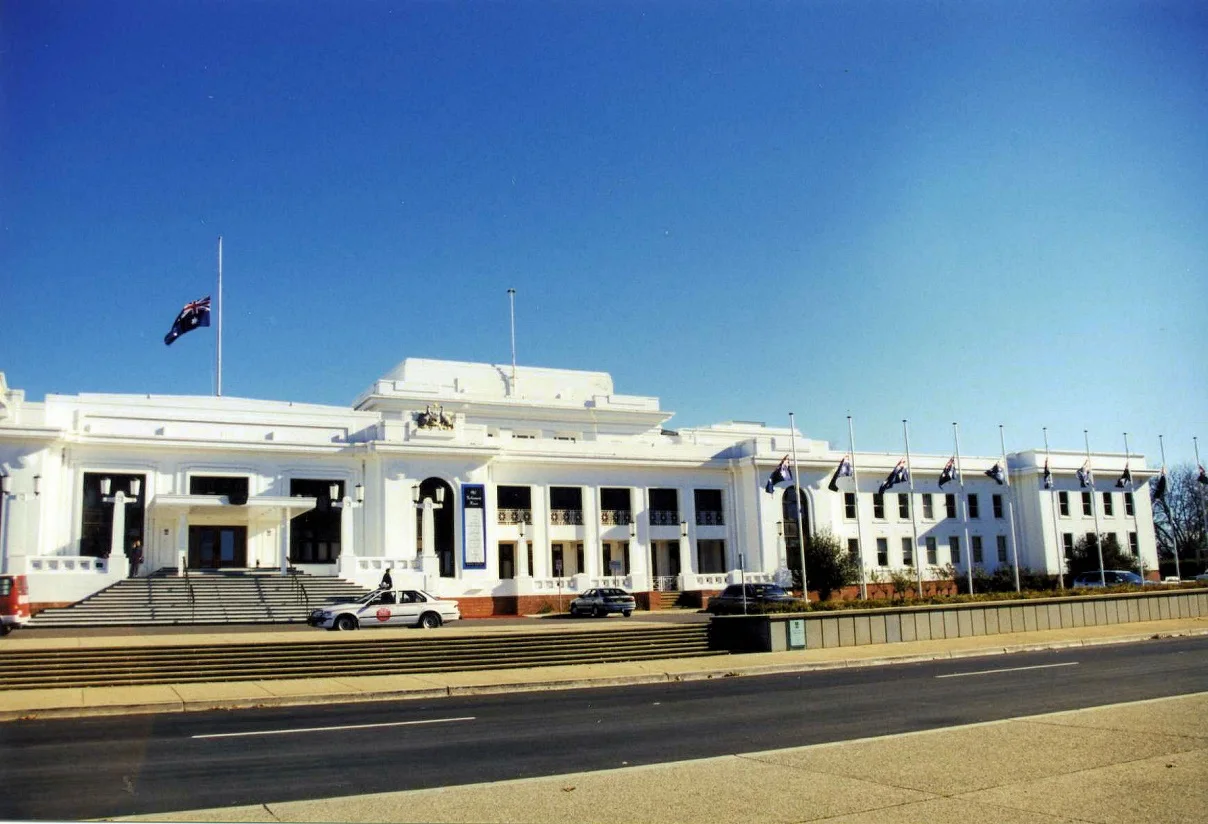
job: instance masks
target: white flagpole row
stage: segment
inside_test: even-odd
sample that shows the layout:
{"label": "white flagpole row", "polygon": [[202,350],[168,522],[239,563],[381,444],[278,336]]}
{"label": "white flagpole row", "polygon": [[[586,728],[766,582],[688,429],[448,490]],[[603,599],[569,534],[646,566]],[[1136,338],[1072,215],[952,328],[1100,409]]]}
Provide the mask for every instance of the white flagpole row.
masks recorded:
{"label": "white flagpole row", "polygon": [[806,537],[803,530],[802,514],[803,498],[800,490],[801,478],[799,474],[795,441],[795,425],[794,412],[789,412],[790,430],[793,464],[793,494],[797,497],[793,504],[797,515],[798,536],[802,579],[802,598],[808,603],[808,590],[804,549]]}
{"label": "white flagpole row", "polygon": [[921,556],[921,552],[918,542],[918,535],[917,522],[914,501],[914,475],[912,470],[907,423],[907,419],[902,419],[906,454],[907,469],[910,493],[909,509],[912,523],[913,541],[913,552],[915,561],[918,599],[923,598],[923,586]]}
{"label": "white flagpole row", "polygon": [[960,497],[964,508],[961,509],[966,558],[967,579],[969,595],[973,595],[973,575],[972,570],[973,566],[972,549],[969,533],[968,518],[968,504],[964,486],[964,480],[960,454],[958,427],[957,422],[953,422],[954,442],[954,447],[956,462],[956,467],[959,480]]}
{"label": "white flagpole row", "polygon": [[1084,438],[1086,453],[1086,469],[1090,476],[1089,481],[1092,509],[1095,525],[1095,540],[1098,557],[1101,580],[1101,585],[1106,587],[1106,583],[1102,551],[1102,539],[1096,498],[1095,477],[1093,468],[1090,463],[1091,455],[1089,447],[1089,441],[1088,430],[1084,429]]}
{"label": "white flagpole row", "polygon": [[515,288],[509,288],[507,291],[509,297],[510,313],[511,347],[512,364],[511,377],[510,395],[516,396],[516,354],[514,312],[514,300],[516,292]]}
{"label": "white flagpole row", "polygon": [[217,279],[217,366],[216,395],[222,397],[222,346],[223,324],[223,307],[222,268],[223,264],[222,237],[220,235],[218,241],[217,264],[218,264]]}
{"label": "white flagpole row", "polygon": [[858,552],[860,567],[860,591],[862,600],[867,600],[868,596],[865,563],[865,547],[863,536],[859,501],[860,497],[858,475],[855,458],[854,440],[852,416],[848,414],[847,418],[849,431],[849,445],[853,482],[855,490],[854,496],[856,509]]}
{"label": "white flagpole row", "polygon": [[[1064,590],[1064,575],[1066,571],[1066,561],[1060,535],[1058,523],[1058,513],[1056,484],[1054,480],[1053,488],[1048,490],[1050,494],[1050,507],[1052,515],[1055,547],[1056,551],[1059,588]],[[1047,436],[1047,427],[1043,427],[1046,461],[1045,466],[1051,471],[1049,443]]]}
{"label": "white flagpole row", "polygon": [[1137,557],[1138,567],[1143,582],[1145,579],[1145,567],[1141,548],[1139,528],[1137,524],[1136,503],[1134,491],[1134,483],[1132,477],[1130,466],[1130,454],[1128,438],[1128,432],[1123,432],[1126,458],[1126,472],[1128,472],[1128,493],[1132,498],[1132,514],[1134,529],[1133,533],[1136,537],[1137,543]]}
{"label": "white flagpole row", "polygon": [[1006,499],[1010,533],[1011,546],[1014,569],[1014,582],[1017,593],[1021,591],[1019,560],[1013,509],[1013,494],[1005,446],[1005,440],[1002,423],[1000,426],[1000,447],[1003,473],[1006,481],[1007,493]]}

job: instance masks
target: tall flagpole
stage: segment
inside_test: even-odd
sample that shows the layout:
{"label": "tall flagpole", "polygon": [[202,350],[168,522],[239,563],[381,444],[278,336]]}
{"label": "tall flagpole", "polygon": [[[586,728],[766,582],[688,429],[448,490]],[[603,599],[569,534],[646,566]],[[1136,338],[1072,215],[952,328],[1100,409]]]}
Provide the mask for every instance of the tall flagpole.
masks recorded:
{"label": "tall flagpole", "polygon": [[514,311],[514,300],[516,292],[515,288],[509,288],[507,291],[509,297],[510,313],[511,345],[512,364],[511,379],[511,395],[516,396],[516,357],[515,334]]}
{"label": "tall flagpole", "polygon": [[1129,466],[1130,458],[1130,453],[1128,439],[1128,432],[1123,433],[1125,447],[1126,459],[1126,470],[1128,473],[1128,485],[1129,495],[1133,498],[1132,507],[1132,511],[1134,528],[1134,532],[1137,542],[1137,557],[1138,565],[1142,581],[1145,581],[1145,570],[1143,557],[1141,548],[1139,528],[1137,524],[1136,503],[1134,491],[1134,484]]}
{"label": "tall flagpole", "polygon": [[216,395],[222,397],[222,351],[223,317],[222,260],[223,256],[222,249],[222,236],[218,237],[218,252],[217,256],[218,270],[217,293],[217,372]]}
{"label": "tall flagpole", "polygon": [[965,550],[967,554],[967,578],[969,594],[973,595],[973,575],[972,571],[973,563],[968,521],[968,504],[965,492],[959,445],[958,423],[953,421],[954,443],[954,448],[956,460],[956,466],[959,482],[960,495],[963,500],[964,505],[962,509],[962,520],[964,536]]}
{"label": "tall flagpole", "polygon": [[1090,476],[1090,484],[1092,504],[1092,512],[1095,523],[1095,541],[1098,554],[1099,567],[1101,578],[1101,585],[1106,587],[1106,583],[1102,552],[1102,543],[1099,524],[1097,503],[1095,499],[1094,471],[1090,464],[1090,453],[1088,432],[1084,428],[1084,438],[1086,449],[1087,471]]}
{"label": "tall flagpole", "polygon": [[[1064,576],[1066,572],[1066,562],[1059,532],[1057,516],[1057,508],[1055,497],[1057,493],[1055,487],[1050,489],[1050,506],[1053,522],[1055,547],[1056,547],[1059,589],[1064,589]],[[1048,439],[1047,434],[1047,427],[1043,427],[1046,461],[1046,467],[1051,471]]]}
{"label": "tall flagpole", "polygon": [[[1181,573],[1178,554],[1178,544],[1177,539],[1172,528],[1171,533],[1172,540],[1174,544],[1172,548],[1175,562],[1176,574],[1181,579]],[[1159,439],[1162,467],[1164,473],[1166,466],[1164,447],[1164,440],[1163,435],[1159,434]],[[1197,448],[1197,465],[1198,463],[1198,446]]]}
{"label": "tall flagpole", "polygon": [[917,522],[914,503],[914,477],[912,469],[907,424],[907,419],[902,419],[906,452],[907,470],[910,493],[909,509],[911,516],[914,546],[913,553],[915,561],[918,592],[918,598],[923,599],[923,586],[921,556],[920,548],[918,544],[918,535]]}
{"label": "tall flagpole", "polygon": [[808,591],[804,548],[806,537],[803,530],[802,512],[801,511],[803,503],[800,489],[801,479],[798,469],[797,455],[795,444],[795,426],[794,413],[790,411],[790,430],[793,460],[794,493],[796,497],[794,508],[797,514],[798,535],[802,577],[802,598],[808,603]]}
{"label": "tall flagpole", "polygon": [[1011,488],[1010,473],[1005,448],[1003,425],[999,424],[1002,467],[1008,490],[1007,497],[1007,513],[1009,522],[1011,545],[1014,568],[1014,582],[1017,593],[1021,591],[1018,549],[1013,510],[1013,492]]}
{"label": "tall flagpole", "polygon": [[[1200,506],[1203,525],[1203,535],[1201,544],[1208,542],[1208,510],[1205,506],[1205,495],[1204,490],[1200,489],[1201,484],[1198,483],[1198,474],[1196,485]],[[1196,459],[1197,470],[1201,467],[1200,458],[1198,450],[1198,437],[1193,435],[1193,441]],[[1176,576],[1178,573],[1178,568],[1176,563]],[[1202,550],[1200,554],[1202,558]]]}
{"label": "tall flagpole", "polygon": [[859,501],[860,497],[858,477],[855,458],[854,440],[852,416],[848,415],[847,418],[849,430],[849,446],[853,480],[855,491],[854,496],[855,500],[860,569],[860,583],[861,599],[868,600],[867,585],[864,556],[864,545],[860,515],[860,506]]}

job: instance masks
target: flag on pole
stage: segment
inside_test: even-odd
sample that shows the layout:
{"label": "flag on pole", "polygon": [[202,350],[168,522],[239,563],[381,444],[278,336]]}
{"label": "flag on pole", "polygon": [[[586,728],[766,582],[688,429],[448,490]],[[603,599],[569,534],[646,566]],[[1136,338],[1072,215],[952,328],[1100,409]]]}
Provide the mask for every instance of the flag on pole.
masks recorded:
{"label": "flag on pole", "polygon": [[878,493],[883,494],[889,489],[899,483],[904,483],[909,481],[909,474],[904,459],[900,459],[893,469],[879,487]]}
{"label": "flag on pole", "polygon": [[938,484],[941,489],[947,483],[956,479],[955,458],[953,455],[949,460],[944,467],[941,473]]}
{"label": "flag on pole", "polygon": [[1126,463],[1123,473],[1115,483],[1115,488],[1124,488],[1131,485],[1133,480],[1131,474],[1128,464]]}
{"label": "flag on pole", "polygon": [[1089,459],[1087,459],[1079,470],[1077,470],[1076,475],[1081,488],[1085,488],[1093,484],[1093,474],[1090,465]]}
{"label": "flag on pole", "polygon": [[1208,472],[1206,472],[1204,467],[1201,465],[1197,468],[1199,468],[1199,473],[1197,479],[1198,483],[1208,485]]}
{"label": "flag on pole", "polygon": [[789,457],[787,454],[781,461],[770,477],[765,486],[765,491],[769,494],[773,492],[775,485],[786,480],[793,480],[792,472],[789,466]]}
{"label": "flag on pole", "polygon": [[1053,477],[1050,470],[1048,458],[1046,456],[1043,472],[1043,485],[1046,490],[1051,490],[1053,487]]}
{"label": "flag on pole", "polygon": [[1154,494],[1154,500],[1159,501],[1163,501],[1166,494],[1167,486],[1167,478],[1165,465],[1163,466],[1155,487]]}
{"label": "flag on pole", "polygon": [[165,345],[170,345],[180,336],[201,326],[210,327],[211,299],[209,295],[201,299],[186,304],[176,318],[169,332],[164,339]]}
{"label": "flag on pole", "polygon": [[1000,485],[1005,485],[1005,473],[1000,462],[996,462],[989,470],[984,471],[985,475],[995,480]]}
{"label": "flag on pole", "polygon": [[834,472],[828,486],[829,490],[835,492],[839,490],[837,483],[840,477],[849,477],[853,476],[853,466],[849,456],[845,455]]}

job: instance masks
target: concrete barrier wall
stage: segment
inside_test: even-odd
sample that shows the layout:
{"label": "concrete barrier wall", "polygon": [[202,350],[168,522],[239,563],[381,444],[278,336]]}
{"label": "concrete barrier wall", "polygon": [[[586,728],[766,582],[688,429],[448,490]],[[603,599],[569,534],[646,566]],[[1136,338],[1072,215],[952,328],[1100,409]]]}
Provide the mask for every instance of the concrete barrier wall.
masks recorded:
{"label": "concrete barrier wall", "polygon": [[1029,632],[1076,627],[1152,621],[1208,616],[1208,590],[1182,590],[1152,593],[1129,593],[1020,601],[1003,601],[869,610],[747,616],[718,616],[713,619],[711,640],[715,648],[733,651],[780,651],[802,648],[794,642],[794,629],[800,635],[803,624],[804,649],[812,649]]}

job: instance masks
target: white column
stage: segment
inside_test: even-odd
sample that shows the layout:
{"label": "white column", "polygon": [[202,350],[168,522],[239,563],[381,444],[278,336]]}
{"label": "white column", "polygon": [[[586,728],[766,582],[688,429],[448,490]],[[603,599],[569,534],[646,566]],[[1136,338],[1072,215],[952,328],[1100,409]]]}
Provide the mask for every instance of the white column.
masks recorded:
{"label": "white column", "polygon": [[124,538],[126,510],[125,511],[126,497],[125,492],[118,490],[114,496],[114,506],[112,523],[110,549],[110,565],[114,563],[117,557],[119,563],[123,564],[123,568],[128,572],[128,562],[125,556],[124,545]]}
{"label": "white column", "polygon": [[600,517],[599,486],[582,487],[581,500],[583,508],[584,534],[584,570],[578,571],[592,577],[600,577],[609,573],[603,567]]}
{"label": "white column", "polygon": [[353,520],[354,510],[351,497],[345,495],[341,501],[341,522],[340,526],[341,542],[341,555],[347,554],[352,557],[356,556],[354,544],[354,524]]}
{"label": "white column", "polygon": [[278,533],[279,555],[279,563],[280,571],[282,575],[288,574],[289,562],[290,531],[290,521],[289,510],[283,507],[281,510]]}
{"label": "white column", "polygon": [[187,566],[188,558],[188,531],[187,514],[182,513],[177,517],[176,536],[176,548],[178,576],[183,575]]}
{"label": "white column", "polygon": [[516,561],[515,565],[517,577],[531,577],[531,572],[528,565],[528,542],[523,535],[518,538],[516,545]]}
{"label": "white column", "polygon": [[534,569],[530,572],[535,578],[553,578],[552,564],[550,559],[549,518],[547,503],[547,486],[530,486],[530,499],[532,518],[532,524],[527,527],[534,550]]}
{"label": "white column", "polygon": [[679,541],[680,567],[681,575],[695,575],[697,571],[692,549],[696,531],[695,521],[696,517],[694,497],[690,488],[680,488],[679,493],[680,520],[687,523],[687,535],[681,534]]}

